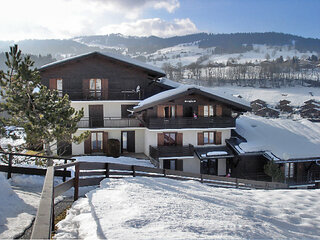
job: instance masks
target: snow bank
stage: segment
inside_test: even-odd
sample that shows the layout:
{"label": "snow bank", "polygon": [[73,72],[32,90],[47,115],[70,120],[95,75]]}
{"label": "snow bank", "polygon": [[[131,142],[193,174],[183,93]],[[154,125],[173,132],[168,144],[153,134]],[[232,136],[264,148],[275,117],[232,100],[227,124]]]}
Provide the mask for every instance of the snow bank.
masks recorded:
{"label": "snow bank", "polygon": [[84,239],[94,238],[111,239],[255,239],[319,239],[320,232],[319,223],[320,219],[318,201],[320,194],[320,190],[276,190],[272,191],[260,190],[247,190],[215,188],[193,181],[179,181],[161,178],[137,178],[111,179],[106,179],[101,182],[100,188],[87,194],[87,199],[79,199],[68,212],[67,218],[58,224],[57,239],[79,238]]}
{"label": "snow bank", "polygon": [[11,239],[17,236],[23,232],[25,228],[27,228],[31,223],[37,210],[34,206],[30,205],[22,200],[12,189],[10,185],[2,173],[0,173],[0,217],[0,239]]}
{"label": "snow bank", "polygon": [[130,165],[135,165],[149,167],[154,167],[149,160],[132,158],[133,157],[127,157],[121,156],[118,158],[109,157],[103,156],[81,156],[77,157],[73,157],[78,161],[83,162],[104,162],[121,164]]}
{"label": "snow bank", "polygon": [[289,119],[269,119],[249,114],[251,115],[243,116],[237,119],[236,127],[236,131],[248,141],[239,145],[243,151],[247,152],[260,151],[269,151],[281,159],[295,158],[316,157],[320,157],[320,123],[314,123],[304,119],[296,121]]}

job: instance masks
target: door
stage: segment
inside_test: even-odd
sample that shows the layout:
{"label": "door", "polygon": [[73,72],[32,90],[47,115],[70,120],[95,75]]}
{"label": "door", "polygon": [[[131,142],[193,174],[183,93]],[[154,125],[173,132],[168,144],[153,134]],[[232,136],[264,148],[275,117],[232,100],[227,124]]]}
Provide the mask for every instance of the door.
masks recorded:
{"label": "door", "polygon": [[89,127],[95,128],[99,127],[103,127],[104,126],[103,109],[103,105],[89,105]]}
{"label": "door", "polygon": [[121,152],[135,152],[135,131],[122,131],[121,138]]}

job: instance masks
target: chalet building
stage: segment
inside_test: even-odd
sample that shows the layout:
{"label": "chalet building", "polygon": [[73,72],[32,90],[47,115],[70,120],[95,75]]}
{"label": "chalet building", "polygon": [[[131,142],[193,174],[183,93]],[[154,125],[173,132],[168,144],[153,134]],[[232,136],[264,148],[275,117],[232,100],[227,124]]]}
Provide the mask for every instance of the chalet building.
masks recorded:
{"label": "chalet building", "polygon": [[254,111],[254,113],[263,108],[267,107],[267,103],[265,101],[258,99],[255,100],[250,103],[250,107],[251,106],[253,113]]}
{"label": "chalet building", "polygon": [[72,101],[72,106],[77,110],[84,109],[84,117],[79,123],[78,134],[87,130],[91,132],[90,137],[83,143],[70,145],[68,154],[76,155],[89,154],[107,154],[107,139],[118,139],[121,144],[121,152],[143,153],[152,159],[159,167],[168,168],[198,173],[200,172],[221,175],[227,175],[229,160],[233,155],[230,150],[226,148],[226,141],[231,135],[231,130],[235,128],[236,119],[241,113],[251,110],[250,106],[239,98],[225,95],[213,90],[191,86],[185,86],[163,78],[165,74],[163,71],[143,63],[112,54],[104,54],[97,52],[93,52],[52,63],[39,68],[43,84],[52,89],[56,89],[62,95],[67,93]]}
{"label": "chalet building", "polygon": [[282,112],[287,113],[293,113],[293,107],[289,105],[291,102],[287,100],[280,100],[278,106],[277,104],[276,109],[278,109]]}
{"label": "chalet building", "polygon": [[310,119],[308,120],[320,121],[320,102],[312,99],[304,102],[305,103],[300,109],[300,113],[301,117],[306,118]]}
{"label": "chalet building", "polygon": [[278,110],[268,107],[264,107],[260,109],[255,112],[256,115],[264,117],[277,118],[279,117],[280,112]]}
{"label": "chalet building", "polygon": [[[106,155],[108,151],[108,139],[117,139],[120,143],[120,152],[124,154],[128,153],[145,154],[157,167],[195,173],[201,173],[224,176],[231,174],[232,177],[257,179],[259,173],[265,181],[268,177],[263,172],[263,166],[270,160],[263,151],[246,153],[239,148],[238,143],[245,140],[235,132],[236,126],[236,119],[243,113],[251,110],[250,105],[241,99],[233,96],[224,94],[214,89],[176,83],[165,78],[165,73],[161,70],[143,63],[117,55],[92,52],[45,65],[39,69],[43,84],[49,88],[58,90],[60,95],[68,94],[72,105],[77,110],[84,109],[84,116],[79,123],[78,135],[85,131],[90,131],[90,136],[83,143],[69,145],[67,155]],[[253,103],[262,105],[267,109],[265,101],[260,100]]]}

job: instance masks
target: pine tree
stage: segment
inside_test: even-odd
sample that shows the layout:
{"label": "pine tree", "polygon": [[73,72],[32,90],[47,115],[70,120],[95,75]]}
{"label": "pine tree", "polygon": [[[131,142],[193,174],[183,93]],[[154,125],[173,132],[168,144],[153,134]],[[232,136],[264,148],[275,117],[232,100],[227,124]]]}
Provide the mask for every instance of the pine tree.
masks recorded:
{"label": "pine tree", "polygon": [[82,133],[78,136],[74,136],[77,130],[77,124],[83,116],[83,110],[77,111],[72,107],[68,95],[59,98],[57,90],[50,90],[45,86],[41,84],[41,78],[38,70],[32,68],[34,63],[29,56],[21,58],[21,52],[16,45],[10,48],[10,53],[6,52],[6,64],[8,68],[6,73],[0,72],[1,80],[1,95],[4,101],[1,105],[6,112],[12,117],[6,120],[6,124],[11,126],[22,127],[26,135],[26,145],[36,145],[43,144],[45,154],[49,156],[53,154],[53,150],[57,145],[57,141],[63,141],[69,143],[73,142],[78,143],[82,142],[88,136],[89,132]]}

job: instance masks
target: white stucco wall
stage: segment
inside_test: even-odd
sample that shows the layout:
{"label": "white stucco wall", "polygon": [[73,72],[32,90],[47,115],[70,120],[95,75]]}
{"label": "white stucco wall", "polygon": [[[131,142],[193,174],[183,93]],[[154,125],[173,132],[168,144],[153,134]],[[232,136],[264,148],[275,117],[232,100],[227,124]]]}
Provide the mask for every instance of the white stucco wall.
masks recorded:
{"label": "white stucco wall", "polygon": [[104,117],[121,118],[121,105],[134,105],[139,103],[139,101],[73,101],[70,105],[76,109],[76,110],[80,110],[82,107],[84,110],[84,117],[89,117],[89,105],[103,105],[103,107]]}
{"label": "white stucco wall", "polygon": [[191,159],[184,159],[183,162],[183,171],[193,173],[200,174],[200,160],[196,157],[195,157]]}

